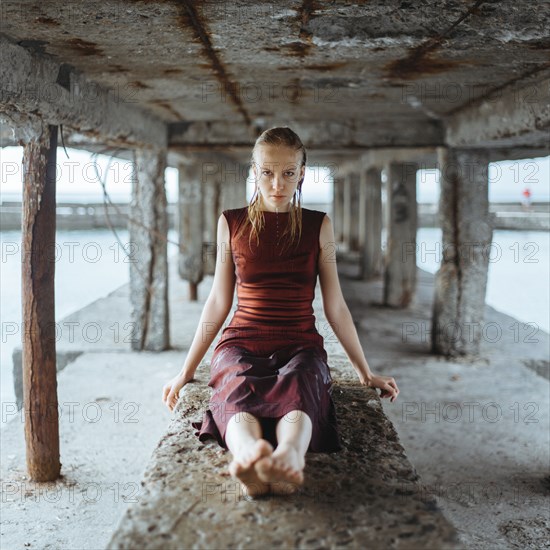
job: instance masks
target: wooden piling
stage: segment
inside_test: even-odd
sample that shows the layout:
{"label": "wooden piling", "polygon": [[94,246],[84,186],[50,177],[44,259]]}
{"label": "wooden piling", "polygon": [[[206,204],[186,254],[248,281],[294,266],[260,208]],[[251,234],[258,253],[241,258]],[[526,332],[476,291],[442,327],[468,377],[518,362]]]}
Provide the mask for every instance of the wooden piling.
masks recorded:
{"label": "wooden piling", "polygon": [[36,133],[24,144],[23,167],[22,242],[22,347],[23,393],[25,420],[26,459],[28,475],[32,481],[52,481],[58,478],[60,473],[59,424],[57,388],[55,310],[55,267],[56,251],[55,247],[56,221],[56,166],[57,126],[38,125]]}

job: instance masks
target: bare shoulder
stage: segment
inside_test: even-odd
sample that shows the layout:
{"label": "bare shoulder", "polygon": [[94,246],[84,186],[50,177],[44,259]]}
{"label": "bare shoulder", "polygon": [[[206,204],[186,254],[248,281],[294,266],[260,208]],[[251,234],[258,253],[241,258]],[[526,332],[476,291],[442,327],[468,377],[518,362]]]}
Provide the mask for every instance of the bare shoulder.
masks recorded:
{"label": "bare shoulder", "polygon": [[219,215],[218,222],[218,226],[221,231],[225,234],[229,234],[229,225],[228,220],[225,213],[223,212]]}
{"label": "bare shoulder", "polygon": [[322,220],[321,227],[319,235],[319,243],[322,249],[328,242],[334,242],[334,233],[332,221],[328,213],[324,213],[324,216]]}
{"label": "bare shoulder", "polygon": [[217,236],[218,250],[223,249],[224,253],[230,250],[231,242],[231,231],[229,222],[226,216],[222,211],[218,219],[217,230]]}

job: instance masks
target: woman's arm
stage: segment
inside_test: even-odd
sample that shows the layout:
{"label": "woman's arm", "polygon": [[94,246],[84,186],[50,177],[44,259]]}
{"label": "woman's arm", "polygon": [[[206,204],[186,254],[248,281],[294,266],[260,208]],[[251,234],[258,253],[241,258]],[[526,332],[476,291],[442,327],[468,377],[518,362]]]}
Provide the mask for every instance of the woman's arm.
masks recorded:
{"label": "woman's arm", "polygon": [[393,402],[397,397],[400,391],[393,377],[374,375],[370,369],[362,349],[357,332],[350,312],[345,301],[340,287],[336,264],[336,245],[332,223],[329,217],[325,215],[321,228],[320,237],[319,277],[321,286],[325,316],[345,350],[352,365],[359,377],[361,384],[381,389],[380,398],[389,398]]}
{"label": "woman's arm", "polygon": [[371,371],[362,349],[356,329],[350,312],[342,293],[338,276],[336,260],[336,245],[332,223],[328,215],[325,215],[322,223],[320,235],[319,277],[322,293],[324,311],[328,322],[341,343],[353,367],[356,371],[362,383],[369,382],[374,375]]}
{"label": "woman's arm", "polygon": [[217,246],[216,263],[213,284],[209,295],[205,303],[196,332],[180,374],[187,379],[192,379],[197,368],[230,312],[233,302],[235,283],[235,269],[230,247],[230,234],[228,224],[225,217],[222,213],[218,219],[217,232]]}

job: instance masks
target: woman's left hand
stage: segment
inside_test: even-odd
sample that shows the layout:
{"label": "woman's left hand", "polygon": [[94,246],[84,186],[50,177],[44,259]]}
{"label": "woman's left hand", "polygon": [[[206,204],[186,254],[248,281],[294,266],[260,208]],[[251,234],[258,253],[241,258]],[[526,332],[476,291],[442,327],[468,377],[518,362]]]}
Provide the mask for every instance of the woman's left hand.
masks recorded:
{"label": "woman's left hand", "polygon": [[385,376],[378,376],[374,375],[369,379],[360,379],[361,384],[367,386],[367,387],[380,388],[381,390],[380,398],[385,398],[390,397],[391,402],[395,401],[400,391],[393,377]]}

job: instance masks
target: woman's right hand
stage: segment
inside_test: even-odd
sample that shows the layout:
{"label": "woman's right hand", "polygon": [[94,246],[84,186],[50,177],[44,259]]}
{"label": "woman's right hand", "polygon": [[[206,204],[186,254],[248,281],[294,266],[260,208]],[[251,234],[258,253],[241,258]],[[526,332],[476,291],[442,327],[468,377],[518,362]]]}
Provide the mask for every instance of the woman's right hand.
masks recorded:
{"label": "woman's right hand", "polygon": [[186,375],[182,374],[179,374],[163,386],[162,400],[171,411],[173,410],[179,398],[179,392],[183,386],[193,379],[193,376]]}
{"label": "woman's right hand", "polygon": [[361,380],[361,384],[369,387],[376,388],[380,388],[381,390],[380,398],[390,398],[390,402],[394,402],[400,392],[399,388],[398,388],[394,378],[389,376],[381,376],[373,375],[367,380]]}

